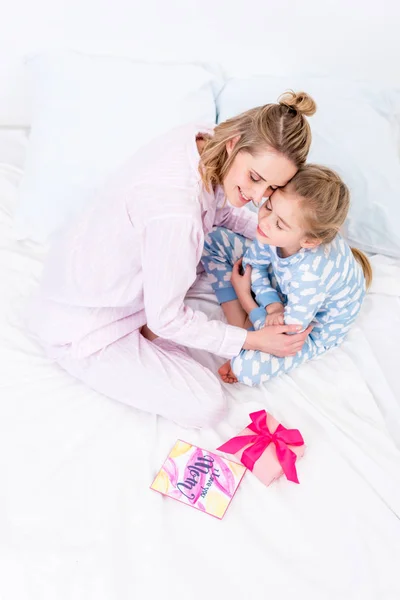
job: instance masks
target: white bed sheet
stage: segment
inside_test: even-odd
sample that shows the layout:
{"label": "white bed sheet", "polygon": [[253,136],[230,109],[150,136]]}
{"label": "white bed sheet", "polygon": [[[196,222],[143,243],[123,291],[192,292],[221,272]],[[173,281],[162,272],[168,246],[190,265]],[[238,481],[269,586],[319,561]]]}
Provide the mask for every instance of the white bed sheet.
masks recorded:
{"label": "white bed sheet", "polygon": [[[44,248],[14,241],[11,221],[24,143],[23,135],[7,136],[8,158],[0,141],[0,415],[0,597],[9,600],[113,600],[187,597],[193,599],[277,597],[281,600],[397,600],[400,596],[398,569],[400,554],[400,454],[394,443],[400,444],[400,393],[398,341],[400,337],[400,263],[374,256],[375,281],[357,324],[343,346],[260,389],[229,387],[231,406],[227,420],[213,430],[186,430],[164,420],[120,405],[92,391],[49,362],[24,332],[20,314],[25,300],[40,276]],[[248,472],[223,521],[218,521],[148,490],[153,478],[177,437],[213,449],[245,425],[250,411],[267,408],[278,419],[301,430],[308,446],[306,456],[298,464],[300,487],[281,479],[267,489]],[[187,301],[213,315],[222,314],[205,282],[200,280]],[[219,361],[204,353],[196,353],[199,360],[215,368]]]}

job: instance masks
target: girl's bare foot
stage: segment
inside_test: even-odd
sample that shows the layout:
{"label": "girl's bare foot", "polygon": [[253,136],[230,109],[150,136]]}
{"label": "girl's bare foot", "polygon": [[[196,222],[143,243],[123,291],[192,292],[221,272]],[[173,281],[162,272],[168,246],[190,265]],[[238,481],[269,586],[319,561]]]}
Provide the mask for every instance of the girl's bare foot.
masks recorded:
{"label": "girl's bare foot", "polygon": [[151,331],[147,326],[146,323],[141,329],[140,331],[141,335],[150,341],[154,341],[153,340],[158,338],[160,336],[158,336]]}
{"label": "girl's bare foot", "polygon": [[228,361],[222,365],[218,371],[219,374],[222,380],[226,383],[232,384],[238,382],[238,380],[233,372],[231,368],[231,363],[228,359]]}

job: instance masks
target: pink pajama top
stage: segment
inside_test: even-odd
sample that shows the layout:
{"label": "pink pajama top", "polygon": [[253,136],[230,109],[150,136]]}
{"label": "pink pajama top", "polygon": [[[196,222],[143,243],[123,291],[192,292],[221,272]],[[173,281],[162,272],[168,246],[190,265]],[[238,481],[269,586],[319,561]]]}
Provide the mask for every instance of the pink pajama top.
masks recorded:
{"label": "pink pajama top", "polygon": [[237,355],[244,344],[247,331],[216,320],[209,320],[203,312],[192,309],[185,304],[185,295],[196,279],[205,236],[214,226],[223,226],[250,238],[255,237],[256,217],[251,211],[224,206],[225,199],[222,187],[209,194],[203,187],[198,170],[199,156],[196,143],[196,133],[213,132],[211,128],[191,125],[181,127],[154,141],[140,151],[113,177],[100,195],[71,226],[57,236],[46,260],[41,286],[30,315],[30,329],[53,358],[69,357],[80,358],[91,355],[147,323],[150,329],[159,336],[188,347],[203,349],[228,358]]}

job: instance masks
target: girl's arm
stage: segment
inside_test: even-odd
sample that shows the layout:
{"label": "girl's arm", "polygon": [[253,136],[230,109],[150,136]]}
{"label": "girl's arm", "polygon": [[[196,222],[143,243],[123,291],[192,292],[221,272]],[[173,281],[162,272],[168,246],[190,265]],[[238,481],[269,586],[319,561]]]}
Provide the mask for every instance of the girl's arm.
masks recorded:
{"label": "girl's arm", "polygon": [[272,287],[269,276],[268,270],[271,264],[269,252],[269,246],[261,247],[255,240],[247,250],[244,257],[244,265],[251,265],[251,288],[255,296],[256,301],[258,305],[264,308],[273,303],[281,303],[278,292]]}
{"label": "girl's arm", "polygon": [[310,281],[304,276],[304,272],[297,271],[294,275],[289,287],[289,291],[287,295],[287,303],[284,309],[284,320],[285,324],[296,324],[301,325],[303,331],[313,320],[318,311],[321,309],[326,300],[327,295],[326,286],[321,283],[320,279],[317,275],[315,280]]}
{"label": "girl's arm", "polygon": [[[232,273],[231,282],[238,297],[239,305],[238,310],[242,309],[242,321],[244,320],[244,327],[248,328],[251,323],[256,331],[264,327],[267,315],[267,311],[265,307],[259,305],[254,299],[251,293],[252,287],[251,283],[252,275],[252,269],[248,264],[243,275],[240,274],[242,263],[242,259],[235,263]],[[270,304],[270,306],[274,306],[274,304]],[[278,304],[282,306],[280,302]]]}

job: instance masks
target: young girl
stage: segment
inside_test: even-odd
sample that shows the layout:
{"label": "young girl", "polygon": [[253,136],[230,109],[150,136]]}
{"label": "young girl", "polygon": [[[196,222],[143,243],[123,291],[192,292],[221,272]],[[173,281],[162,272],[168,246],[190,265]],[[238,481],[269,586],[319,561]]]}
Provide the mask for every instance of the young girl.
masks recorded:
{"label": "young girl", "polygon": [[[285,373],[304,362],[341,343],[360,310],[365,291],[372,281],[371,265],[365,255],[347,245],[339,231],[346,218],[349,207],[349,191],[336,173],[322,166],[305,165],[286,186],[275,191],[259,209],[256,239],[251,243],[242,236],[222,228],[216,228],[206,238],[203,263],[211,279],[213,288],[220,302],[241,303],[236,306],[235,324],[245,327],[247,313],[255,330],[278,324],[300,324],[303,330],[311,324],[313,329],[300,351],[284,358],[258,351],[242,351],[219,370],[222,379],[228,383],[241,382],[250,386],[258,385],[281,373]],[[239,274],[239,264],[234,262],[244,253],[242,264],[246,270],[244,277]]]}

